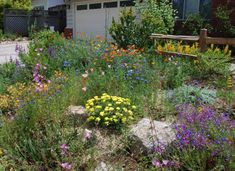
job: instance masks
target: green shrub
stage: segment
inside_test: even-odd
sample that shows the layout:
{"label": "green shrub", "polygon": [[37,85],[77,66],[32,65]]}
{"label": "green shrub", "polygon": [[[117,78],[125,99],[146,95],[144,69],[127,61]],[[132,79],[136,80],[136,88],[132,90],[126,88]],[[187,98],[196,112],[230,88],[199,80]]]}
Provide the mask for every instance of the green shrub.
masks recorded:
{"label": "green shrub", "polygon": [[234,10],[233,9],[229,10],[228,7],[224,6],[219,6],[216,10],[215,14],[219,24],[216,25],[216,27],[214,27],[214,33],[216,36],[227,37],[234,37],[235,35],[235,27],[231,22],[231,15]]}
{"label": "green shrub", "polygon": [[133,13],[132,9],[129,10],[125,10],[121,11],[120,16],[120,23],[117,23],[113,17],[112,24],[112,25],[109,31],[112,37],[116,42],[119,47],[122,47],[126,49],[128,45],[134,45],[136,44],[138,39],[134,36],[138,36],[136,32],[138,31],[139,27],[136,23],[136,18]]}
{"label": "green shrub", "polygon": [[183,30],[184,30],[182,34],[194,35],[198,35],[200,34],[200,30],[204,28],[206,28],[210,34],[210,31],[211,33],[212,28],[208,22],[208,21],[204,19],[201,15],[202,14],[190,14],[190,16],[189,14],[183,24]]}
{"label": "green shrub", "polygon": [[[137,2],[135,8],[136,6],[136,14],[134,15],[131,9],[128,10],[121,13],[120,20],[120,24],[113,19],[112,25],[110,29],[110,33],[113,39],[115,40],[119,47],[125,48],[129,45],[135,45],[140,48],[147,47],[152,47],[152,42],[149,37],[153,33],[160,33],[164,34],[169,33],[173,31],[174,23],[174,11],[171,3],[167,0],[153,1],[155,0],[148,0],[141,3],[141,4]],[[138,22],[136,18],[137,14],[140,17]]]}

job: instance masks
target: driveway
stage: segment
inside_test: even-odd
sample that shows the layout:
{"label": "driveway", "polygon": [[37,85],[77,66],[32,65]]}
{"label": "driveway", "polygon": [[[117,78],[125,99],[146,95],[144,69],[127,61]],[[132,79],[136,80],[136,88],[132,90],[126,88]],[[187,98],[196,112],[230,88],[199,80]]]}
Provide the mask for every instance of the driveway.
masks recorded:
{"label": "driveway", "polygon": [[14,60],[18,58],[18,53],[17,49],[20,49],[15,47],[20,47],[20,48],[25,50],[26,52],[28,51],[28,47],[29,41],[22,41],[20,42],[6,42],[0,43],[0,64],[2,64],[10,61],[10,59],[13,59]]}

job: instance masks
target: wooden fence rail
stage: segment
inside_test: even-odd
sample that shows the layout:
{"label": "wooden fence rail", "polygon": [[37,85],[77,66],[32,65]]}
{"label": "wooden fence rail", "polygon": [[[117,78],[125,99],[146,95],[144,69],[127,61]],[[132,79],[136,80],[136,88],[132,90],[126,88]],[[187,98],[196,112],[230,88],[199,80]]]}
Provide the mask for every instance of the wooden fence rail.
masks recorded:
{"label": "wooden fence rail", "polygon": [[157,34],[153,34],[149,37],[154,40],[154,44],[156,45],[158,39],[171,40],[188,41],[197,42],[199,43],[200,51],[202,52],[206,52],[208,43],[209,44],[226,45],[235,45],[235,38],[224,38],[208,37],[207,34],[207,29],[201,29],[200,34],[199,36],[193,36],[175,35],[169,35]]}

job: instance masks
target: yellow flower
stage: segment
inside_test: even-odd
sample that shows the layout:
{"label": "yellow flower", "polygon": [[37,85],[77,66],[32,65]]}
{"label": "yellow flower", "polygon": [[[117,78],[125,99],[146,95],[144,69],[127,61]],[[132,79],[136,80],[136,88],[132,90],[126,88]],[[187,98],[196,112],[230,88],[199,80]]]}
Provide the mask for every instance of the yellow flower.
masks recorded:
{"label": "yellow flower", "polygon": [[94,108],[90,108],[89,111],[90,112],[94,112]]}
{"label": "yellow flower", "polygon": [[115,103],[118,105],[122,103],[119,101]]}
{"label": "yellow flower", "polygon": [[233,86],[233,81],[231,75],[229,78],[228,76],[227,82],[227,86],[228,88],[232,88]]}
{"label": "yellow flower", "polygon": [[100,122],[101,119],[98,117],[95,119],[95,121]]}
{"label": "yellow flower", "polygon": [[104,116],[106,114],[104,112],[100,112],[100,116]]}
{"label": "yellow flower", "polygon": [[120,107],[117,107],[116,110],[120,110]]}
{"label": "yellow flower", "polygon": [[135,107],[133,104],[132,109],[136,109],[136,105]]}
{"label": "yellow flower", "polygon": [[198,107],[198,112],[201,113],[203,109],[202,107]]}
{"label": "yellow flower", "polygon": [[110,106],[109,111],[114,111],[114,109],[115,108],[111,107]]}
{"label": "yellow flower", "polygon": [[4,154],[3,148],[2,150],[0,147],[0,156],[3,156]]}
{"label": "yellow flower", "polygon": [[113,105],[110,103],[107,105],[110,107]]}
{"label": "yellow flower", "polygon": [[96,109],[102,109],[102,106],[98,105],[97,104]]}
{"label": "yellow flower", "polygon": [[122,123],[126,123],[127,119],[124,117],[120,120],[122,120]]}
{"label": "yellow flower", "polygon": [[131,115],[133,115],[133,112],[130,110],[127,112]]}
{"label": "yellow flower", "polygon": [[107,127],[110,123],[108,122],[104,122],[104,123]]}
{"label": "yellow flower", "polygon": [[86,120],[91,121],[95,119],[93,118],[95,117],[91,116]]}

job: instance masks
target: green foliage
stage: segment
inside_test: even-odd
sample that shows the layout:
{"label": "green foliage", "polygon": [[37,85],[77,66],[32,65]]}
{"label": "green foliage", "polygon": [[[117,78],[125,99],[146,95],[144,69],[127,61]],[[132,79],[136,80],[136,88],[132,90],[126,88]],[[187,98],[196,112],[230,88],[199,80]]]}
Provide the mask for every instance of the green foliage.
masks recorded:
{"label": "green foliage", "polygon": [[201,15],[202,14],[192,14],[188,15],[186,20],[184,21],[183,26],[184,33],[183,34],[195,35],[199,35],[200,34],[200,30],[204,28],[205,28],[210,32],[212,29],[210,25]]}
{"label": "green foliage", "polygon": [[109,31],[113,39],[115,40],[119,47],[127,48],[128,45],[133,45],[137,43],[136,40],[137,42],[136,32],[138,31],[139,27],[136,23],[136,18],[133,13],[132,9],[128,10],[125,10],[121,11],[120,16],[120,21],[118,24],[113,17],[112,24],[112,25]]}
{"label": "green foliage", "polygon": [[221,51],[219,48],[213,49],[215,48],[211,48],[205,53],[201,54],[201,55],[199,58],[200,62],[198,66],[198,74],[201,74],[201,77],[210,77],[214,75],[221,75],[226,76],[230,74],[229,67],[230,66],[229,63],[231,59],[231,53]]}
{"label": "green foliage", "polygon": [[231,15],[234,10],[234,9],[229,10],[226,6],[219,6],[216,10],[215,14],[219,24],[214,28],[215,32],[215,33],[217,36],[228,37],[234,37],[235,35],[235,27],[231,22]]}
{"label": "green foliage", "polygon": [[[173,31],[174,23],[174,11],[171,3],[167,0],[153,1],[155,0],[148,0],[141,3],[136,2],[136,14],[134,15],[131,9],[126,9],[122,12],[120,17],[122,19],[119,23],[113,19],[112,25],[110,29],[110,33],[111,35],[118,45],[120,47],[126,48],[128,44],[129,45],[135,45],[140,48],[147,47],[151,47],[152,43],[149,37],[152,33],[160,33],[164,34],[169,33]],[[136,16],[140,17],[137,21]]]}
{"label": "green foliage", "polygon": [[166,95],[169,99],[172,102],[177,105],[185,103],[196,104],[213,104],[216,100],[217,96],[216,91],[208,89],[209,88],[202,88],[194,86],[189,86],[185,85],[183,86],[178,88],[171,91],[168,91]]}

